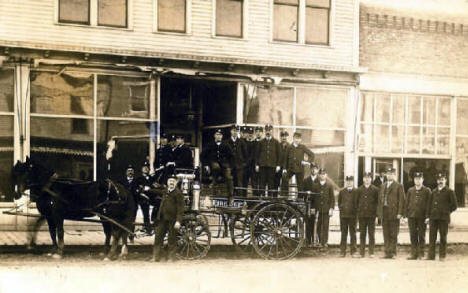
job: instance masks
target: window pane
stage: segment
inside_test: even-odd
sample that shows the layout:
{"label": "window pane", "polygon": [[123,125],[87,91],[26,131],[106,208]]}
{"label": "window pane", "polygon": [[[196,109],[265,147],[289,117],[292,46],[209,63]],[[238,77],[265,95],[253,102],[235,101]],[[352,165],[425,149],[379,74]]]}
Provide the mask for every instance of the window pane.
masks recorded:
{"label": "window pane", "polygon": [[433,127],[423,127],[423,141],[422,150],[423,154],[435,154],[435,128]]}
{"label": "window pane", "polygon": [[223,36],[227,36],[242,37],[242,17],[243,1],[237,0],[216,0],[216,35]]}
{"label": "window pane", "polygon": [[[98,179],[109,177],[116,180],[120,179],[124,176],[126,167],[131,163],[135,168],[138,174],[144,161],[146,161],[149,154],[149,138],[139,138],[129,139],[128,136],[149,136],[151,127],[149,123],[130,121],[120,121],[98,120],[97,129],[97,144],[98,152],[97,161],[98,171],[97,175]],[[106,154],[108,150],[108,142],[112,139],[116,140],[116,148],[111,152],[112,156],[110,160],[106,160]],[[118,138],[124,136],[128,138]]]}
{"label": "window pane", "polygon": [[391,152],[394,153],[401,153],[403,152],[404,134],[404,127],[402,126],[393,126],[392,129],[392,138],[391,136],[392,142],[392,147]]}
{"label": "window pane", "polygon": [[127,0],[98,0],[98,24],[100,25],[122,27],[127,27]]}
{"label": "window pane", "polygon": [[424,97],[423,100],[423,124],[434,125],[435,125],[435,120],[436,114],[435,116],[436,106],[436,101],[435,97]]}
{"label": "window pane", "polygon": [[329,8],[330,6],[330,0],[306,0],[306,5],[309,6],[321,7],[325,8]]}
{"label": "window pane", "polygon": [[[457,131],[456,131],[458,135],[468,135],[468,99],[458,99],[457,102]],[[468,144],[467,146],[467,151],[468,149]]]}
{"label": "window pane", "polygon": [[445,155],[449,154],[450,133],[450,128],[438,128],[438,154],[445,154]]}
{"label": "window pane", "polygon": [[93,115],[93,78],[92,74],[82,73],[75,74],[66,72],[61,74],[46,72],[31,72],[31,113],[74,115]]}
{"label": "window pane", "polygon": [[372,152],[373,137],[372,130],[372,125],[362,124],[361,127],[361,131],[359,135],[359,151],[362,152]]}
{"label": "window pane", "polygon": [[302,143],[310,148],[320,148],[337,147],[344,146],[344,131],[337,131],[319,130],[301,129],[297,129],[297,133],[298,132],[302,133]]}
{"label": "window pane", "polygon": [[11,171],[13,164],[13,153],[14,149],[13,140],[13,133],[14,117],[10,116],[0,116],[0,202],[8,202],[13,201],[14,191],[11,180]]}
{"label": "window pane", "polygon": [[14,100],[14,70],[0,70],[0,111],[5,112],[13,112],[14,106],[13,102]]}
{"label": "window pane", "polygon": [[378,153],[381,152],[386,153],[390,152],[389,141],[389,128],[390,127],[386,126],[375,125],[375,149],[374,151]]}
{"label": "window pane", "polygon": [[59,22],[78,23],[82,23],[89,24],[89,0],[59,0]]}
{"label": "window pane", "polygon": [[413,127],[409,126],[407,132],[408,130],[407,139],[407,153],[416,153],[416,154],[420,153],[420,127]]}
{"label": "window pane", "polygon": [[403,95],[392,95],[393,110],[392,117],[392,124],[404,124],[405,120],[405,96]]}
{"label": "window pane", "polygon": [[149,118],[149,113],[150,109],[149,104],[150,89],[151,85],[149,81],[144,78],[140,78],[116,76],[112,76],[98,75],[98,88],[97,115],[101,117],[124,117],[145,118]]}
{"label": "window pane", "polygon": [[438,125],[450,126],[451,125],[450,120],[450,105],[451,99],[447,98],[439,98],[439,110]]}
{"label": "window pane", "polygon": [[421,97],[419,96],[408,96],[408,112],[409,110],[408,117],[408,122],[411,124],[420,124],[421,122]]}
{"label": "window pane", "polygon": [[374,99],[374,95],[370,93],[364,93],[362,94],[361,111],[361,121],[366,122],[372,122],[373,120],[373,113]]}
{"label": "window pane", "polygon": [[298,38],[297,34],[298,20],[298,5],[288,5],[274,4],[274,17],[273,40],[297,42]]}
{"label": "window pane", "polygon": [[348,111],[346,111],[347,101],[347,90],[316,88],[298,88],[296,90],[296,125],[300,126],[321,127],[344,128],[346,123],[346,119]]}
{"label": "window pane", "polygon": [[313,44],[328,44],[329,40],[329,9],[312,8],[308,7],[306,9],[306,43]]}
{"label": "window pane", "polygon": [[158,4],[158,30],[165,31],[186,32],[186,26],[185,22],[186,16],[186,0],[157,0]]}
{"label": "window pane", "polygon": [[293,105],[294,93],[293,88],[271,87],[263,88],[257,87],[254,93],[252,95],[251,86],[247,85],[244,88],[244,117],[246,117],[246,123],[257,123],[264,124],[269,123],[275,125],[293,126]]}
{"label": "window pane", "polygon": [[390,121],[390,95],[384,94],[377,94],[379,95],[375,95],[376,113],[375,121],[378,122],[384,122],[389,123]]}
{"label": "window pane", "polygon": [[65,177],[86,180],[93,180],[93,119],[83,119],[84,123],[87,125],[88,131],[80,133],[73,133],[73,119],[65,118],[53,118],[31,117],[31,157],[34,161],[39,162],[45,166],[57,172],[61,177]]}

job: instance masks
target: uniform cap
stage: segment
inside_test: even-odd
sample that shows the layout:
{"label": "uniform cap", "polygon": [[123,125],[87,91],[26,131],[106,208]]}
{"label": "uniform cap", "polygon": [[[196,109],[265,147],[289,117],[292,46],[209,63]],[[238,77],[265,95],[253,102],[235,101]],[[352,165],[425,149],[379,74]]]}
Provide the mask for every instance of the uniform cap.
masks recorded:
{"label": "uniform cap", "polygon": [[169,141],[175,141],[176,140],[176,136],[173,134],[172,133],[169,137]]}
{"label": "uniform cap", "polygon": [[127,167],[127,171],[129,169],[134,169],[133,165],[131,164],[130,163]]}
{"label": "uniform cap", "polygon": [[348,176],[346,176],[345,179],[347,181],[353,181],[354,180],[354,176],[350,175]]}
{"label": "uniform cap", "polygon": [[320,168],[319,170],[319,174],[327,174],[327,172],[325,168]]}
{"label": "uniform cap", "polygon": [[242,126],[241,128],[241,132],[247,132],[248,131],[248,127],[246,126]]}
{"label": "uniform cap", "polygon": [[178,139],[182,138],[183,140],[184,136],[183,134],[177,134],[176,137]]}
{"label": "uniform cap", "polygon": [[168,136],[166,133],[162,133],[160,136],[160,138],[166,138],[167,140]]}
{"label": "uniform cap", "polygon": [[280,136],[282,137],[286,137],[284,136],[288,137],[289,135],[290,134],[286,131],[284,130],[280,132]]}
{"label": "uniform cap", "polygon": [[216,129],[215,132],[215,134],[220,133],[218,134],[223,134],[223,133],[222,129]]}
{"label": "uniform cap", "polygon": [[443,178],[447,178],[446,174],[442,172],[438,173],[437,172],[436,178],[439,179]]}
{"label": "uniform cap", "polygon": [[254,128],[252,127],[248,127],[247,133],[248,131],[249,134],[253,134],[254,132]]}
{"label": "uniform cap", "polygon": [[272,130],[273,128],[274,127],[270,124],[266,124],[265,126],[265,130]]}
{"label": "uniform cap", "polygon": [[372,172],[364,172],[364,177],[368,177],[372,178]]}
{"label": "uniform cap", "polygon": [[298,132],[294,132],[293,137],[296,137],[301,138],[302,136],[302,134]]}
{"label": "uniform cap", "polygon": [[423,172],[415,172],[414,174],[414,178],[422,178],[423,176]]}
{"label": "uniform cap", "polygon": [[239,130],[239,126],[235,124],[233,124],[232,126],[231,124],[230,130],[234,130],[232,129],[236,130]]}
{"label": "uniform cap", "polygon": [[314,162],[313,161],[310,165],[310,168],[318,168],[318,165]]}
{"label": "uniform cap", "polygon": [[395,173],[396,169],[391,167],[387,167],[389,168],[386,168],[386,172],[389,173]]}
{"label": "uniform cap", "polygon": [[177,180],[176,174],[171,174],[167,176],[167,179],[176,179]]}
{"label": "uniform cap", "polygon": [[144,166],[149,167],[150,165],[148,161],[145,161],[142,166],[143,168]]}
{"label": "uniform cap", "polygon": [[259,126],[256,126],[255,129],[255,131],[263,131],[263,127]]}

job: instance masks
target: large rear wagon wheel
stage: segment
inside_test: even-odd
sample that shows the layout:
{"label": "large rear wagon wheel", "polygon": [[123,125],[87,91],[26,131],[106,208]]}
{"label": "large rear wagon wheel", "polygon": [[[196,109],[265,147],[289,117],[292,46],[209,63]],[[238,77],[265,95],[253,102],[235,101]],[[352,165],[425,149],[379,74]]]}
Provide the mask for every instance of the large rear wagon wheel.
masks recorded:
{"label": "large rear wagon wheel", "polygon": [[181,259],[191,260],[200,259],[206,256],[210,248],[211,236],[207,219],[204,215],[196,214],[185,214],[181,226],[177,234],[177,245],[176,256]]}
{"label": "large rear wagon wheel", "polygon": [[257,254],[263,258],[268,259],[282,260],[294,257],[300,250],[304,242],[304,227],[301,213],[289,205],[282,203],[274,203],[261,208],[255,215],[251,223],[251,237],[253,246]]}

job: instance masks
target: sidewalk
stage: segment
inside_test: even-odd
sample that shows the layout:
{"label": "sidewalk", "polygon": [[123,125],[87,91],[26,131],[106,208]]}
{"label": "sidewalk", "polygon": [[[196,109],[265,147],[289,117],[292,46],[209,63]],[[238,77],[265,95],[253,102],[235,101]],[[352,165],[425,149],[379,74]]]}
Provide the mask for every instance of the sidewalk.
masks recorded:
{"label": "sidewalk", "polygon": [[[99,245],[103,245],[105,238],[104,233],[98,230],[94,231],[69,230],[65,232],[65,241],[66,245],[73,245],[77,246],[82,245],[92,246]],[[28,233],[19,231],[0,231],[0,246],[17,246],[26,245],[28,237]],[[453,244],[468,244],[468,230],[450,229],[448,235],[448,243]],[[39,231],[37,237],[37,245],[50,245],[51,243],[50,237],[48,231]],[[329,245],[339,245],[341,234],[336,228],[339,228],[334,226],[330,232],[329,237]],[[230,238],[215,238],[213,237],[219,233],[213,231],[212,236],[211,245],[232,245]],[[410,245],[409,233],[407,229],[401,229],[398,238],[398,243],[404,245]],[[152,245],[154,240],[153,236],[146,236],[144,237],[135,239],[133,244],[129,245]],[[381,228],[376,228],[376,245],[383,245],[383,236]],[[357,241],[359,244],[359,233],[357,233]],[[426,242],[428,241],[428,233],[427,231]]]}

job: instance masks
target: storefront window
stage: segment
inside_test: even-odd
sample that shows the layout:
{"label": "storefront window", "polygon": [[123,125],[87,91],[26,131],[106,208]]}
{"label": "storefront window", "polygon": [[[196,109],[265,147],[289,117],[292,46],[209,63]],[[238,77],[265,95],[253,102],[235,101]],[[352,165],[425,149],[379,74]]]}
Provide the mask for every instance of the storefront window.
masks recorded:
{"label": "storefront window", "polygon": [[423,102],[423,122],[421,123],[428,125],[435,125],[436,123],[436,116],[434,110],[435,108],[436,110],[436,101],[435,97],[424,97]]}
{"label": "storefront window", "polygon": [[391,140],[392,138],[391,148],[391,152],[394,153],[399,153],[403,152],[404,140],[404,127],[402,126],[393,126],[392,129],[392,133]]}
{"label": "storefront window", "polygon": [[451,122],[450,121],[450,105],[451,99],[449,98],[439,98],[439,102],[438,125],[449,126],[450,126]]}
{"label": "storefront window", "polygon": [[390,148],[389,143],[389,126],[374,125],[375,133],[375,147],[374,151],[380,153],[385,153],[389,152]]}
{"label": "storefront window", "polygon": [[390,95],[386,94],[378,94],[380,95],[375,95],[375,112],[376,110],[375,121],[378,122],[384,122],[389,123],[390,121]]}
{"label": "storefront window", "polygon": [[458,204],[461,208],[466,206],[466,188],[468,181],[468,137],[463,138],[457,138],[456,145],[457,148],[456,153],[455,178],[455,191],[457,199]]}
{"label": "storefront window", "polygon": [[66,72],[61,74],[46,72],[31,72],[31,113],[70,115],[82,115],[93,116],[93,78],[92,74],[82,73],[75,74]]}
{"label": "storefront window", "polygon": [[13,112],[14,108],[14,70],[10,69],[0,69],[0,202],[9,202],[13,200],[14,196],[13,187],[11,183],[11,170],[13,165],[14,151],[14,144],[13,140],[14,134],[14,121],[15,117]]}
{"label": "storefront window", "polygon": [[406,101],[405,96],[401,95],[392,95],[392,120],[393,124],[404,124],[405,118],[405,105]]}
{"label": "storefront window", "polygon": [[450,134],[450,128],[442,127],[444,128],[438,128],[438,137],[437,141],[438,147],[438,154],[447,155],[449,154]]}
{"label": "storefront window", "polygon": [[422,150],[423,154],[434,154],[435,152],[435,127],[423,127],[423,139]]}
{"label": "storefront window", "polygon": [[372,151],[373,141],[373,136],[372,125],[366,124],[362,124],[361,126],[361,130],[359,136],[359,151],[362,152],[370,152]]}
{"label": "storefront window", "polygon": [[364,122],[371,122],[375,119],[373,119],[373,115],[374,111],[373,112],[374,102],[374,95],[369,93],[362,93],[361,112],[361,121]]}
{"label": "storefront window", "polygon": [[149,103],[150,91],[150,83],[147,79],[130,77],[116,76],[112,76],[98,75],[98,86],[97,115],[100,117],[120,117],[143,118],[149,118],[149,111],[150,107]]}
{"label": "storefront window", "polygon": [[408,96],[408,123],[411,124],[420,124],[421,122],[421,97],[419,96]]}
{"label": "storefront window", "polygon": [[417,127],[409,126],[407,132],[408,130],[407,137],[407,153],[418,154],[419,154],[420,148],[420,127]]}
{"label": "storefront window", "polygon": [[274,125],[293,125],[294,88],[272,87],[258,87],[251,93],[244,95],[244,103],[245,107],[244,110],[246,123],[257,124],[264,124],[268,123]]}
{"label": "storefront window", "polygon": [[346,90],[336,89],[312,88],[302,88],[296,88],[296,126],[319,127],[345,128],[347,113],[351,113],[346,108],[347,94]]}

